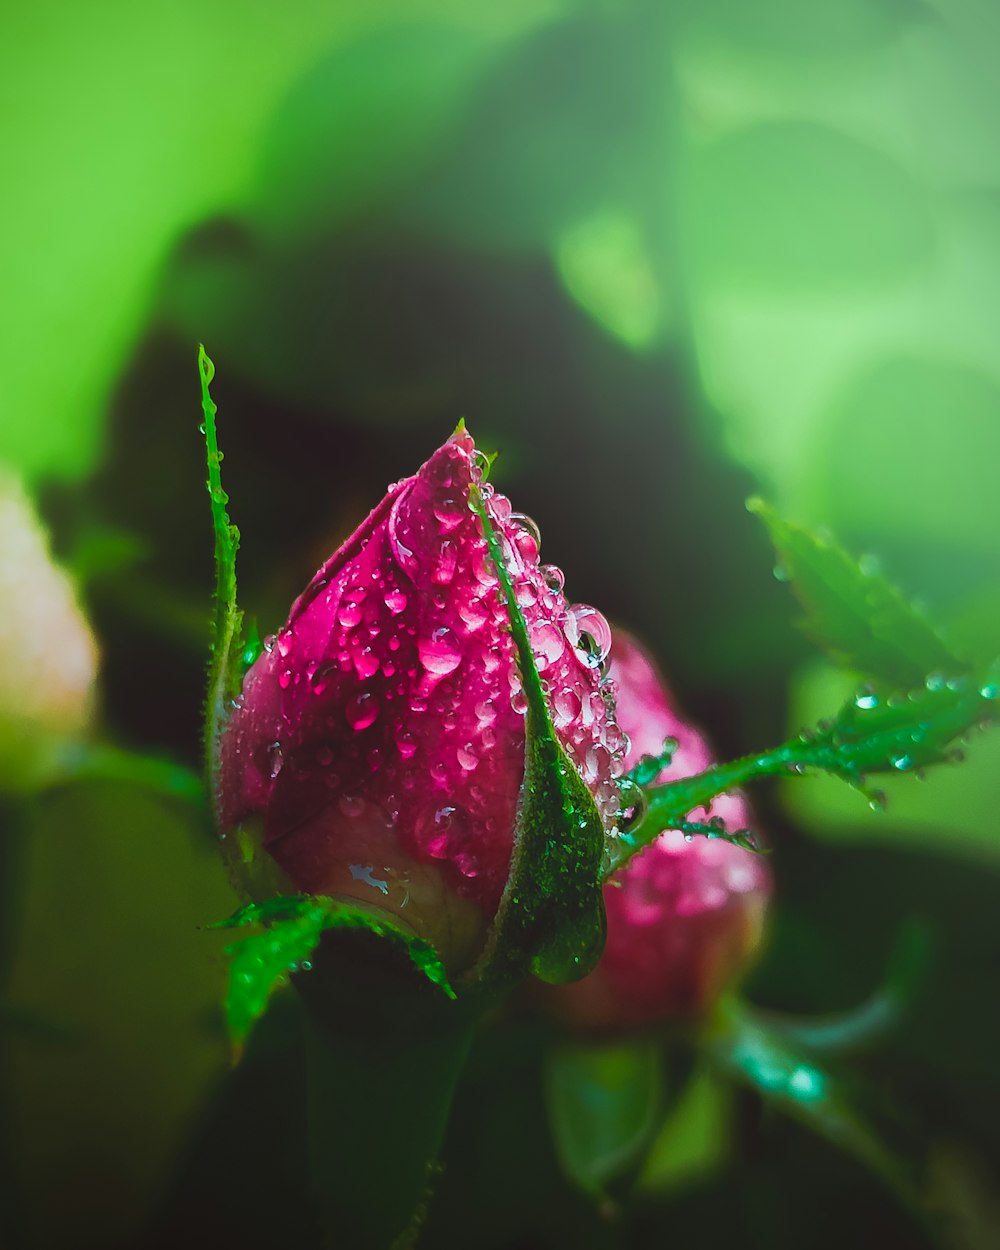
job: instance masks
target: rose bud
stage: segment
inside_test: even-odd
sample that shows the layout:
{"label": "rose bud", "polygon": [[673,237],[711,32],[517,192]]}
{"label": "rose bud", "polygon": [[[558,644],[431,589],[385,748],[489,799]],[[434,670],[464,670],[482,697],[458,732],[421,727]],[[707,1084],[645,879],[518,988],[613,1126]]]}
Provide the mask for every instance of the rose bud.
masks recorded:
{"label": "rose bud", "polygon": [[[621,1030],[703,1013],[747,965],[760,942],[773,881],[764,857],[725,840],[667,829],[606,883],[607,942],[601,960],[590,975],[571,985],[537,987],[547,1006],[567,1024],[595,1030]],[[631,769],[643,755],[659,755],[667,737],[679,743],[670,763],[657,780],[662,782],[703,772],[713,761],[704,738],[681,719],[670,693],[649,657],[632,637],[615,630],[609,670],[616,686],[618,722],[631,738],[625,765]],[[699,808],[688,817],[697,823],[718,817],[730,833],[746,828],[751,817],[744,797],[729,793],[715,799],[709,812]]]}
{"label": "rose bud", "polygon": [[65,747],[85,733],[93,711],[98,654],[96,642],[79,606],[69,576],[52,562],[44,531],[23,488],[12,476],[0,471],[0,632],[0,788],[17,790],[30,789],[49,780]]}
{"label": "rose bud", "polygon": [[481,479],[485,459],[462,428],[413,476],[391,486],[382,502],[328,561],[293,605],[287,622],[247,671],[219,745],[216,812],[238,883],[254,897],[279,891],[328,895],[387,912],[434,945],[451,970],[464,969],[479,955],[508,878],[525,763],[525,701],[510,631],[509,612],[471,495],[478,489],[498,538],[527,630],[556,734],[596,801],[607,836],[613,836],[620,808],[618,777],[624,772],[623,745],[603,664],[611,641],[606,620],[592,608],[566,603],[560,570],[539,563],[539,537],[535,525]]}

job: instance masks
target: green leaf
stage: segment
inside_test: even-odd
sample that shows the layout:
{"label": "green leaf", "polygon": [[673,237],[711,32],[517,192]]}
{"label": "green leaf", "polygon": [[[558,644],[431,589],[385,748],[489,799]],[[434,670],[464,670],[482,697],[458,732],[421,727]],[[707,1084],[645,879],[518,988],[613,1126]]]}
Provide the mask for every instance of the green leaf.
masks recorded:
{"label": "green leaf", "polygon": [[964,672],[968,665],[954,656],[927,619],[868,563],[856,560],[834,542],[780,517],[765,501],[756,498],[749,501],[747,507],[764,521],[776,550],[781,578],[786,579],[807,614],[801,623],[805,632],[844,666],[896,685],[920,684],[933,671]]}
{"label": "green leaf", "polygon": [[551,1131],[558,1158],[567,1178],[586,1194],[601,1199],[608,1185],[639,1168],[660,1124],[664,1103],[660,1043],[651,1039],[604,1045],[569,1045],[554,1047],[545,1064],[545,1093]]}
{"label": "green leaf", "polygon": [[253,924],[265,925],[264,931],[238,940],[226,949],[231,958],[229,986],[225,1006],[230,1035],[238,1052],[256,1021],[264,1013],[274,991],[286,982],[290,972],[310,970],[312,956],[324,932],[334,929],[365,931],[394,943],[423,975],[453,1000],[456,996],[440,958],[427,942],[410,934],[387,917],[377,916],[358,907],[319,896],[280,896],[242,907],[231,918],[212,927],[242,927]]}
{"label": "green leaf", "polygon": [[229,499],[221,484],[221,453],[218,447],[216,421],[217,407],[210,396],[210,386],[216,368],[200,344],[198,360],[204,418],[203,429],[206,441],[208,487],[215,540],[216,581],[208,699],[206,713],[205,742],[208,776],[213,780],[217,764],[218,742],[228,716],[228,704],[238,694],[244,669],[239,662],[244,646],[241,635],[243,615],[237,605],[236,556],[239,545],[239,530],[231,523],[226,507]]}
{"label": "green leaf", "polygon": [[603,949],[606,926],[600,880],[605,839],[603,825],[595,801],[555,734],[525,625],[490,517],[477,491],[471,501],[483,524],[486,539],[506,601],[527,706],[525,771],[518,811],[510,874],[483,954],[468,976],[469,983],[500,988],[521,980],[529,972],[550,983],[577,980],[593,968]]}
{"label": "green leaf", "polygon": [[880,808],[885,798],[866,784],[870,773],[898,774],[916,771],[954,757],[954,742],[976,728],[991,726],[1000,718],[1000,663],[999,659],[979,673],[949,678],[934,673],[918,688],[888,695],[872,686],[862,688],[834,718],[774,749],[712,767],[697,775],[645,789],[647,805],[640,822],[618,838],[607,872],[609,876],[666,829],[683,828],[689,813],[710,803],[715,796],[762,777],[799,775],[815,769],[836,776],[867,795],[873,808]]}

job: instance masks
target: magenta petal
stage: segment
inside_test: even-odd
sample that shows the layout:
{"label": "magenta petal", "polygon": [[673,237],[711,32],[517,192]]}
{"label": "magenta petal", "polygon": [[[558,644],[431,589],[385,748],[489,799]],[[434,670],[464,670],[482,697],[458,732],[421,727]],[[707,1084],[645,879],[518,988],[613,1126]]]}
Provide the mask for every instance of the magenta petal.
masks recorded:
{"label": "magenta petal", "polygon": [[[222,740],[218,797],[219,825],[224,831],[262,817],[264,847],[296,890],[354,897],[396,913],[457,963],[473,957],[507,882],[524,761],[524,713],[506,609],[478,517],[470,508],[470,491],[481,480],[472,439],[462,431],[442,446],[414,476],[397,483],[363,524],[325,564],[293,606],[287,624],[245,677],[243,692]],[[550,699],[556,729],[597,799],[610,832],[618,811],[617,776],[623,767],[611,696],[599,662],[601,617],[591,609],[567,607],[557,570],[539,568],[537,534],[502,498],[483,486]]]}
{"label": "magenta petal", "polygon": [[[588,1028],[626,1028],[704,1011],[724,987],[742,970],[759,943],[772,886],[771,874],[763,857],[726,842],[696,836],[689,842],[678,831],[665,831],[605,887],[608,933],[604,954],[594,973],[576,984],[541,990],[557,1013],[571,1023]],[[610,671],[617,685],[617,721],[632,740],[626,761],[631,768],[643,754],[659,753],[665,737],[675,737],[680,745],[662,779],[687,776],[706,768],[713,760],[705,740],[679,717],[670,694],[648,656],[629,635],[616,630]],[[742,795],[726,795],[713,802],[710,815],[721,817],[730,831],[750,824],[750,812]],[[709,813],[697,812],[693,818],[704,819]]]}

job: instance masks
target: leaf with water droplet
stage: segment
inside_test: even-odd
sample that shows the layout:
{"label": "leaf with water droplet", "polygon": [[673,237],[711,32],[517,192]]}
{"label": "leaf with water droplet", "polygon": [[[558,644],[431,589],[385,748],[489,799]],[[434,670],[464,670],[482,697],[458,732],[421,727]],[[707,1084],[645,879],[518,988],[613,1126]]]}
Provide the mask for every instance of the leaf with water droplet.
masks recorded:
{"label": "leaf with water droplet", "polygon": [[883,577],[872,559],[855,560],[837,544],[781,517],[763,499],[749,499],[747,508],[761,518],[768,530],[785,577],[806,613],[800,624],[809,637],[846,667],[897,686],[921,683],[927,674],[939,669],[953,674],[967,671],[968,665],[953,654],[932,624]]}
{"label": "leaf with water droplet", "polygon": [[467,977],[467,983],[487,989],[505,989],[531,972],[545,981],[562,982],[578,979],[591,970],[603,950],[605,922],[601,885],[604,829],[595,800],[556,736],[533,653],[531,641],[495,530],[478,490],[473,491],[471,503],[481,522],[506,604],[520,672],[525,709],[525,772],[521,790],[509,877],[482,956]]}
{"label": "leaf with water droplet", "polygon": [[221,928],[263,925],[263,931],[240,939],[226,949],[230,957],[229,982],[225,1005],[228,1026],[234,1047],[238,1053],[257,1019],[264,1013],[273,993],[286,982],[290,971],[306,971],[323,934],[330,930],[363,930],[394,944],[431,983],[453,1000],[456,996],[440,958],[429,943],[407,932],[388,916],[375,914],[352,905],[320,896],[279,896],[244,906],[229,918],[210,927]]}
{"label": "leaf with water droplet", "polygon": [[832,774],[866,795],[873,810],[883,810],[886,796],[867,785],[868,774],[911,772],[955,758],[953,743],[975,729],[995,725],[1000,718],[1000,702],[995,695],[1000,683],[1000,659],[982,671],[942,682],[925,682],[904,693],[870,687],[844,705],[836,716],[774,748],[719,765],[676,781],[646,787],[647,809],[638,825],[623,832],[615,843],[605,875],[610,876],[666,829],[684,828],[689,814],[724,792],[762,777],[800,775],[816,770]]}

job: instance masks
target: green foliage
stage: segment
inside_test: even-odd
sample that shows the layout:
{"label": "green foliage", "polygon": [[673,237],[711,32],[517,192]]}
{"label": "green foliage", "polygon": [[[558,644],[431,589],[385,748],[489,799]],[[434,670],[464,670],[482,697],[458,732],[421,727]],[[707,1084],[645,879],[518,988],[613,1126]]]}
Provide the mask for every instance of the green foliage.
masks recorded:
{"label": "green foliage", "polygon": [[509,878],[483,954],[473,971],[472,978],[487,985],[502,985],[520,980],[529,970],[546,982],[575,981],[591,970],[603,950],[605,921],[600,878],[604,841],[603,825],[593,797],[555,735],[525,624],[490,517],[477,491],[473,497],[507,605],[523,688],[527,700],[525,764]]}
{"label": "green foliage", "polygon": [[766,502],[758,498],[748,501],[748,508],[765,522],[776,551],[780,578],[789,582],[806,615],[801,627],[819,645],[829,650],[840,663],[865,675],[900,686],[922,684],[928,674],[940,670],[951,674],[965,671],[966,665],[954,655],[926,618],[868,562],[857,561],[835,543],[781,517]]}
{"label": "green foliage", "polygon": [[226,1013],[233,1045],[240,1049],[257,1019],[263,1014],[274,991],[287,981],[288,973],[311,970],[311,959],[324,933],[330,930],[360,930],[391,941],[429,981],[451,999],[456,997],[441,961],[428,943],[410,934],[386,916],[376,916],[358,907],[319,896],[281,896],[245,906],[217,927],[242,927],[253,924],[264,925],[263,931],[241,939],[226,949],[231,958]]}
{"label": "green foliage", "polygon": [[658,1041],[648,1038],[606,1045],[566,1045],[554,1047],[547,1058],[545,1073],[546,1100],[553,1141],[562,1169],[573,1184],[592,1197],[601,1198],[610,1184],[637,1170],[659,1126],[664,1107],[661,1048]]}
{"label": "green foliage", "polygon": [[241,633],[243,615],[237,605],[236,556],[239,545],[239,530],[230,520],[226,507],[229,499],[221,484],[221,453],[218,446],[216,420],[217,407],[211,397],[210,385],[215,373],[214,364],[200,344],[198,360],[207,455],[208,487],[215,540],[216,578],[208,701],[206,719],[206,758],[209,777],[214,775],[219,736],[225,724],[227,703],[239,692],[243,669],[239,661],[245,648]]}
{"label": "green foliage", "polygon": [[[711,768],[695,776],[646,788],[647,809],[637,824],[621,836],[610,860],[609,875],[667,828],[722,837],[756,850],[753,836],[747,831],[726,831],[720,822],[691,822],[687,816],[723,792],[758,778],[819,771],[839,778],[866,794],[874,810],[884,806],[884,794],[868,787],[868,774],[916,772],[955,756],[955,740],[995,723],[1000,715],[1000,659],[971,671],[969,665],[953,656],[932,625],[875,572],[852,560],[840,547],[782,519],[764,503],[754,499],[749,506],[764,519],[774,541],[783,573],[806,609],[808,631],[853,668],[877,678],[879,683],[862,687],[835,715],[774,749]],[[642,761],[632,777],[653,778],[663,758]]]}

